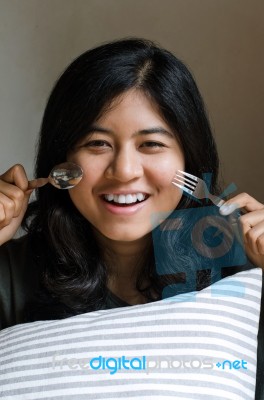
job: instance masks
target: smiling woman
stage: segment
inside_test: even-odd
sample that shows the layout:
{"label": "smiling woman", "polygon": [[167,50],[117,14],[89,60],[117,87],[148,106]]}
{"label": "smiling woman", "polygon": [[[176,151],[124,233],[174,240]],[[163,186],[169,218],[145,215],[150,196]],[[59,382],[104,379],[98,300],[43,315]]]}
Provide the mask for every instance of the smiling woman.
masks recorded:
{"label": "smiling woman", "polygon": [[[0,328],[8,328],[21,323],[45,320],[55,320],[93,311],[110,312],[105,319],[109,321],[113,308],[137,305],[164,300],[160,303],[165,306],[168,297],[209,286],[212,279],[216,280],[239,271],[234,262],[236,251],[230,251],[223,261],[211,256],[210,251],[222,244],[222,235],[204,235],[202,223],[212,218],[206,201],[197,203],[194,198],[185,196],[172,182],[177,169],[202,178],[210,176],[210,194],[219,195],[218,176],[218,155],[202,99],[193,77],[184,64],[168,51],[147,40],[132,38],[105,44],[86,52],[72,62],[55,84],[48,101],[42,123],[35,168],[35,178],[47,177],[54,166],[66,162],[72,162],[80,166],[83,173],[81,181],[69,190],[60,190],[50,184],[36,189],[36,199],[29,203],[32,190],[22,165],[15,165],[0,177]],[[227,201],[225,212],[236,204],[248,212],[240,217],[248,259],[240,269],[250,269],[264,265],[264,206],[247,194],[241,194]],[[263,377],[263,325],[263,304],[259,330],[256,399],[261,400],[264,392]],[[200,314],[195,313],[195,303],[191,307],[190,326],[196,331],[192,343],[194,349],[200,337],[193,322],[196,318],[205,337],[205,349],[214,348],[213,331],[204,326]],[[142,325],[142,333],[135,324],[133,332],[137,344],[141,334],[152,347],[156,347],[158,334],[150,325]],[[183,330],[178,339],[169,332],[161,332],[161,350],[172,335],[173,349],[182,342],[182,334],[186,337],[186,327],[183,322]],[[241,327],[255,306],[249,281],[251,307],[246,306],[246,316],[241,316]],[[19,239],[12,238],[22,222],[27,234]],[[223,306],[212,295],[212,316]],[[249,349],[256,364],[256,352],[252,354],[252,333],[249,328],[249,341],[245,348]],[[232,331],[231,338],[235,349],[243,349],[240,345]],[[249,376],[251,391],[255,389],[254,372]],[[175,322],[177,330],[182,310],[180,306]],[[244,313],[244,305],[235,299],[240,313]],[[155,327],[158,320],[150,309],[147,314],[153,318]],[[138,308],[140,325],[145,317]],[[103,331],[103,338],[109,351],[109,342]],[[75,330],[70,328],[70,332],[76,344]],[[199,381],[192,376],[187,385]],[[219,211],[215,206],[214,215],[219,220]],[[222,334],[217,349],[221,347],[224,340]],[[33,350],[36,364],[36,350],[34,341]],[[204,306],[207,311],[208,305],[206,296]],[[46,354],[46,337],[43,350]],[[94,324],[93,312],[90,323]],[[54,337],[50,336],[54,348]],[[130,332],[127,339],[131,343]],[[68,348],[68,338],[64,344]],[[43,397],[43,387],[39,391]],[[190,339],[188,330],[188,349]],[[112,339],[112,327],[109,332]],[[149,341],[153,335],[154,342]]]}
{"label": "smiling woman", "polygon": [[[83,177],[80,183],[70,190],[59,190],[49,185],[36,189],[36,199],[28,205],[32,190],[28,190],[28,179],[22,166],[16,165],[0,177],[0,253],[1,280],[2,284],[0,290],[1,326],[6,327],[23,322],[63,318],[84,312],[151,302],[162,298],[164,287],[183,280],[184,268],[194,265],[189,250],[178,241],[177,232],[173,233],[174,243],[178,242],[178,251],[173,247],[167,234],[170,225],[169,216],[176,210],[197,207],[197,202],[185,196],[171,183],[177,169],[184,170],[202,178],[204,173],[211,174],[211,194],[219,194],[218,179],[218,156],[203,102],[193,77],[184,64],[168,51],[147,40],[132,38],[105,44],[84,53],[71,63],[55,84],[47,104],[42,123],[35,169],[36,178],[48,176],[50,171],[55,165],[68,161],[78,164],[83,169]],[[166,259],[177,260],[183,270],[170,269],[166,274],[158,274],[153,239],[158,231],[160,235],[158,242],[166,249]],[[258,225],[258,241],[264,229],[259,228],[259,221],[263,219],[263,206],[251,197],[249,211],[259,210],[252,226]],[[28,232],[18,241],[12,239],[21,222]],[[202,280],[193,272],[199,288],[209,285],[210,277]],[[245,197],[236,199],[244,207]],[[250,243],[249,234],[247,228],[246,235]]]}
{"label": "smiling woman", "polygon": [[[110,243],[115,240],[115,248],[118,249],[119,242],[131,242],[146,237],[154,227],[151,215],[157,215],[161,212],[169,214],[179,203],[181,196],[180,190],[175,190],[171,182],[177,169],[184,169],[184,156],[175,135],[170,133],[171,129],[160,115],[155,105],[139,90],[130,89],[110,106],[110,110],[96,121],[96,128],[76,145],[74,149],[68,156],[68,160],[80,165],[84,171],[84,177],[79,185],[69,192],[70,197],[76,207],[80,212],[92,225],[92,229],[105,236],[105,245],[108,239],[109,247],[114,246]],[[122,268],[126,269],[132,268],[127,265]]]}
{"label": "smiling woman", "polygon": [[[27,207],[30,194],[27,177],[21,166],[15,166],[2,175],[0,182],[1,200],[3,208],[0,224],[0,243],[7,243],[1,248],[7,255],[14,252],[11,246],[19,246],[29,253],[26,257],[20,257],[27,270],[31,264],[33,272],[25,272],[25,276],[32,275],[33,282],[27,291],[25,281],[20,282],[18,311],[11,313],[5,303],[2,320],[2,327],[25,321],[64,317],[87,311],[150,302],[161,298],[163,289],[171,280],[157,274],[154,256],[152,231],[178,207],[188,207],[195,203],[185,197],[171,182],[176,170],[185,168],[194,173],[213,172],[212,190],[217,192],[218,157],[200,94],[191,75],[183,63],[168,51],[157,46],[153,42],[141,39],[126,39],[103,45],[88,51],[73,61],[59,79],[51,94],[43,117],[36,163],[36,178],[48,176],[50,169],[61,162],[72,161],[82,167],[84,174],[80,184],[68,191],[59,191],[49,185],[36,190],[36,199]],[[18,241],[11,240],[22,220],[29,234]],[[1,298],[10,298],[11,294],[5,293]]]}

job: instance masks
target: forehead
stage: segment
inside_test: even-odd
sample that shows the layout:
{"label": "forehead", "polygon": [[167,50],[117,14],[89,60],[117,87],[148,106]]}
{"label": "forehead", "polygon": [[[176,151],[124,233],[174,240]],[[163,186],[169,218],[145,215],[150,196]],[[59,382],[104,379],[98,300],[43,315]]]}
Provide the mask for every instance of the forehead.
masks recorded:
{"label": "forehead", "polygon": [[165,123],[158,106],[149,96],[142,91],[137,89],[131,89],[115,98],[104,108],[95,122],[114,121],[117,119],[119,120],[126,119],[130,121],[141,121],[141,120],[145,122],[149,119],[154,120]]}

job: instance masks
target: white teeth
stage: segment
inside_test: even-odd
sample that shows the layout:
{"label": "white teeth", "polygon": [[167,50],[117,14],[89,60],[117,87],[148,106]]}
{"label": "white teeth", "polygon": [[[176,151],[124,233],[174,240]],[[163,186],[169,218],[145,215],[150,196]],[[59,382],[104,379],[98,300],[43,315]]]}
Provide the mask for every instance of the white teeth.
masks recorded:
{"label": "white teeth", "polygon": [[138,201],[142,201],[144,200],[146,196],[142,193],[139,193],[135,194],[131,194],[123,195],[125,194],[117,195],[109,194],[105,194],[104,197],[107,201],[110,201],[115,200],[113,201],[122,204],[128,204],[135,203],[138,199]]}
{"label": "white teeth", "polygon": [[145,197],[142,193],[138,193],[137,195],[137,199],[140,201],[142,201]]}
{"label": "white teeth", "polygon": [[106,200],[109,200],[110,201],[114,199],[114,195],[113,194],[109,194],[104,196],[108,199]]}
{"label": "white teeth", "polygon": [[129,204],[135,202],[136,202],[137,199],[136,196],[129,194],[123,197],[125,197],[125,203]]}
{"label": "white teeth", "polygon": [[115,195],[114,197],[114,201],[122,204],[125,203],[126,203],[126,196],[124,195]]}

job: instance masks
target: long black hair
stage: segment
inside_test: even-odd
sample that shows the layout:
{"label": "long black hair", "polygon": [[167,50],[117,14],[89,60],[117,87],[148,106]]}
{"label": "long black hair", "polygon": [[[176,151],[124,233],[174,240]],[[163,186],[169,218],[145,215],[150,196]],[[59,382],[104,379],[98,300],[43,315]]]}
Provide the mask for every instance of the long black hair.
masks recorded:
{"label": "long black hair", "polygon": [[[217,181],[219,164],[217,151],[203,101],[192,75],[185,65],[171,53],[151,41],[137,38],[128,38],[104,44],[84,53],[72,62],[55,84],[48,101],[42,122],[35,168],[35,177],[46,177],[55,165],[65,161],[67,154],[78,140],[88,132],[91,125],[107,108],[116,97],[133,88],[140,90],[156,103],[163,118],[177,135],[184,153],[186,170],[201,178],[204,173],[212,173],[211,193],[218,193]],[[100,309],[106,300],[107,292],[107,268],[103,261],[89,222],[80,214],[71,201],[67,191],[59,190],[49,185],[36,191],[36,200],[30,204],[24,219],[24,225],[27,229],[35,262],[39,269],[41,278],[41,286],[51,309],[57,303],[58,309],[52,318],[59,318],[78,313]],[[143,278],[147,276],[160,299],[165,279],[156,272],[154,251],[151,245],[146,251],[146,263],[137,280],[137,288],[151,301],[155,300],[151,294],[150,287],[142,288]],[[192,199],[183,196],[177,208],[187,208],[197,205]]]}

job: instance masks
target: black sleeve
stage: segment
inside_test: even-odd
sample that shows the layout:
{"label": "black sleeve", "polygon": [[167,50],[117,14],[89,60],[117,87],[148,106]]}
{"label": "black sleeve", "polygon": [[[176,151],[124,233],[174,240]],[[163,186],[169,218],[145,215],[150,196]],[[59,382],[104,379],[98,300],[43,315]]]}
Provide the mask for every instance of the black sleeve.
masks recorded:
{"label": "black sleeve", "polygon": [[0,329],[3,329],[24,322],[24,316],[25,304],[29,301],[34,285],[34,277],[32,265],[32,260],[28,252],[28,243],[27,236],[22,237],[22,238],[11,240],[0,247]]}
{"label": "black sleeve", "polygon": [[0,329],[7,328],[14,318],[13,313],[12,298],[11,275],[10,261],[9,257],[8,248],[7,244],[0,246]]}

